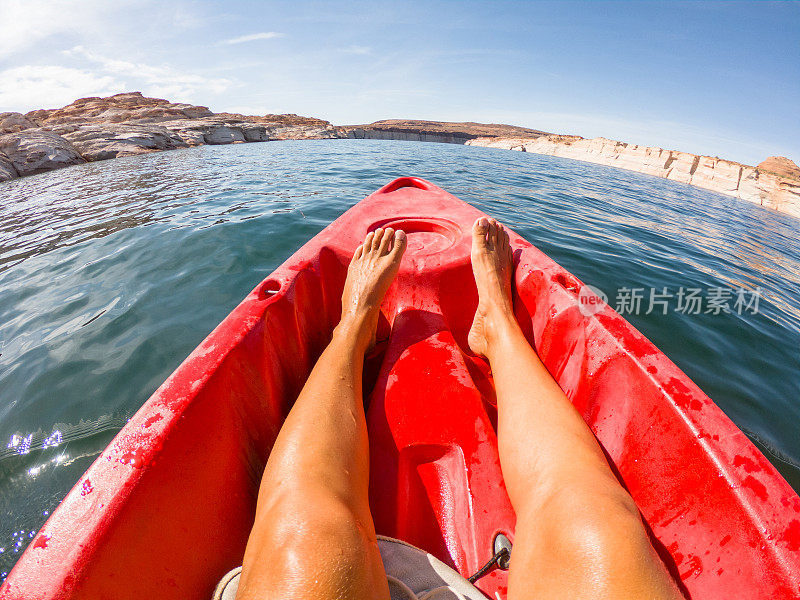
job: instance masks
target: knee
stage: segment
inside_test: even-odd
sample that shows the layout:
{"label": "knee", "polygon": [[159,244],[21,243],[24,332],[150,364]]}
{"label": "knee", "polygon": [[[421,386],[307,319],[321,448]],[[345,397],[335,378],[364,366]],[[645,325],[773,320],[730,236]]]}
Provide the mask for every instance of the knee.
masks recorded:
{"label": "knee", "polygon": [[630,496],[623,490],[607,493],[572,493],[559,501],[559,506],[554,512],[555,522],[551,522],[550,528],[554,545],[569,563],[589,565],[594,573],[612,576],[622,564],[627,569],[634,569],[651,561],[652,549],[638,510]]}
{"label": "knee", "polygon": [[278,502],[267,512],[256,518],[261,521],[257,540],[252,536],[245,556],[242,586],[248,590],[280,590],[281,594],[274,597],[299,598],[311,588],[331,590],[366,589],[370,583],[377,568],[379,556],[375,535],[370,523],[364,523],[351,508],[336,500],[318,500],[312,503]]}
{"label": "knee", "polygon": [[334,498],[319,499],[303,505],[293,503],[275,507],[274,546],[277,554],[288,563],[298,563],[301,557],[316,556],[323,560],[330,560],[345,564],[357,565],[366,562],[373,553],[377,553],[377,543],[370,515],[362,515],[352,507]]}

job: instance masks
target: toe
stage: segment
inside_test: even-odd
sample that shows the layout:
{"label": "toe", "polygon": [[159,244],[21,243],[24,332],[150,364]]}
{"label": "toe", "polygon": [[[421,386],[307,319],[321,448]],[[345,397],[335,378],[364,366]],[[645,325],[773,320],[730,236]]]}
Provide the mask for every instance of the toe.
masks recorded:
{"label": "toe", "polygon": [[371,251],[377,251],[381,245],[381,241],[384,235],[384,229],[380,227],[374,231],[374,235],[372,240]]}
{"label": "toe", "polygon": [[365,255],[369,253],[371,249],[374,236],[374,232],[368,232],[364,239],[363,246],[363,254]]}
{"label": "toe", "polygon": [[489,228],[489,220],[485,217],[481,217],[475,221],[472,231],[473,239],[473,245],[478,248],[482,249],[486,248],[487,236]]}
{"label": "toe", "polygon": [[490,249],[496,249],[498,241],[498,224],[496,220],[490,218],[489,225],[488,240]]}
{"label": "toe", "polygon": [[509,259],[513,258],[513,253],[510,242],[510,237],[507,230],[504,229],[503,233],[504,247],[504,251]]}
{"label": "toe", "polygon": [[402,256],[406,248],[407,237],[404,231],[400,230],[394,231],[393,242],[393,246],[390,253],[394,260],[399,260]]}
{"label": "toe", "polygon": [[388,253],[390,244],[394,238],[394,230],[391,228],[387,228],[383,231],[383,235],[380,241],[380,244],[378,248],[378,252],[380,256],[384,256]]}
{"label": "toe", "polygon": [[355,260],[360,259],[363,254],[364,247],[361,243],[356,249],[356,250],[353,256],[353,260]]}

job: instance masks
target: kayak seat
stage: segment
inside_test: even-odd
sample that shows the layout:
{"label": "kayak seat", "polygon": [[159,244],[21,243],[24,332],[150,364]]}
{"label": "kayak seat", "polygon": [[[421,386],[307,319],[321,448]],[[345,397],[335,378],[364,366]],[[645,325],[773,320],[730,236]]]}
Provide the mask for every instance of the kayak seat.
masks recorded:
{"label": "kayak seat", "polygon": [[[390,591],[390,600],[485,600],[485,596],[465,578],[431,554],[402,541],[384,536],[378,536],[378,545],[386,572]],[[225,574],[214,591],[213,600],[235,600],[242,568],[238,567]]]}

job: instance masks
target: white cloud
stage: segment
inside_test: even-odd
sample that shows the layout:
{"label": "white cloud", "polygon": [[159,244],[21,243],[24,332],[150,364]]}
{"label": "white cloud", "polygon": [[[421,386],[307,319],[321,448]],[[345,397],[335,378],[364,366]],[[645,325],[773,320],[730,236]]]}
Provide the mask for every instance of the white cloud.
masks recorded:
{"label": "white cloud", "polygon": [[0,111],[15,110],[23,112],[37,108],[47,108],[59,107],[70,103],[79,97],[111,95],[125,90],[124,84],[110,75],[98,75],[85,70],[58,66],[35,66],[27,65],[0,71]]}
{"label": "white cloud", "polygon": [[189,100],[200,92],[222,93],[230,88],[234,84],[230,79],[217,77],[209,77],[195,73],[182,72],[168,66],[149,65],[144,63],[138,63],[106,57],[90,51],[82,46],[77,46],[63,53],[68,56],[86,59],[99,66],[100,71],[118,76],[125,77],[127,82],[131,84],[130,89],[141,88],[145,95],[163,96],[173,100]]}
{"label": "white cloud", "polygon": [[279,38],[285,36],[285,34],[277,32],[258,32],[260,33],[250,34],[225,40],[221,43],[228,44],[237,44],[260,40]]}
{"label": "white cloud", "polygon": [[362,55],[367,55],[371,54],[371,47],[368,46],[353,45],[341,49],[342,52],[347,54]]}
{"label": "white cloud", "polygon": [[34,46],[42,52],[42,41],[56,34],[79,35],[89,38],[103,34],[106,28],[106,22],[114,18],[112,12],[122,9],[131,4],[131,0],[123,0],[110,3],[99,0],[0,0],[0,61]]}

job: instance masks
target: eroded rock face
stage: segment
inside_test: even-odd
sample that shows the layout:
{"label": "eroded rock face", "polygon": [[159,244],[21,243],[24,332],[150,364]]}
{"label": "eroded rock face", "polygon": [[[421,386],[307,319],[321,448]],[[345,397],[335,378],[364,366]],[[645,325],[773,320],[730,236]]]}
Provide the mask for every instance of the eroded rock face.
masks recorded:
{"label": "eroded rock face", "polygon": [[10,159],[2,152],[0,152],[0,182],[5,181],[19,177],[19,176]]}
{"label": "eroded rock face", "polygon": [[178,135],[164,127],[156,125],[115,124],[81,126],[67,125],[56,127],[54,131],[68,141],[86,161],[95,161],[150,152],[185,147],[189,146]]}
{"label": "eroded rock face", "polygon": [[359,139],[387,139],[417,141],[428,141],[448,143],[463,144],[468,140],[481,137],[494,138],[534,138],[546,135],[552,135],[540,130],[501,124],[487,124],[471,122],[447,122],[416,120],[389,119],[378,121],[364,125],[343,126],[339,127],[344,137]]}
{"label": "eroded rock face", "polygon": [[757,165],[758,170],[773,174],[782,177],[790,179],[800,180],[800,167],[788,158],[780,156],[771,156]]}
{"label": "eroded rock face", "polygon": [[64,107],[57,109],[42,109],[29,112],[25,116],[39,126],[48,127],[67,124],[112,123],[134,122],[139,123],[158,123],[164,121],[195,118],[214,115],[207,107],[170,102],[164,99],[144,97],[140,92],[127,92],[104,98],[92,97],[79,99]]}
{"label": "eroded rock face", "polygon": [[0,134],[9,133],[14,133],[22,131],[26,129],[34,128],[37,126],[22,114],[17,112],[4,112],[0,114]]}
{"label": "eroded rock face", "polygon": [[51,131],[37,128],[24,130],[20,132],[0,135],[0,152],[6,156],[19,176],[31,175],[67,166],[86,162],[72,145],[68,141]]}

